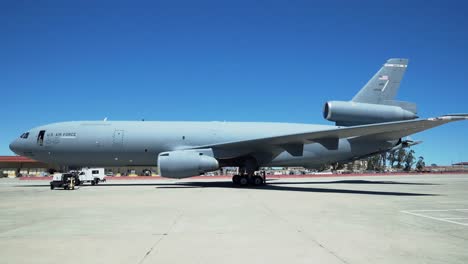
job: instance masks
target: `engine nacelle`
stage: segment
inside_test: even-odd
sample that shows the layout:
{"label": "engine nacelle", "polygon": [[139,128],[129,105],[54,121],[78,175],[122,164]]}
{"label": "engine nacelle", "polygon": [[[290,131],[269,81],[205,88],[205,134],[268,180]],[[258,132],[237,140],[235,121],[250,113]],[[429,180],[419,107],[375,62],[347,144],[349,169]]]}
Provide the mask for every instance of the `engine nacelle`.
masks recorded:
{"label": "engine nacelle", "polygon": [[406,110],[399,106],[351,102],[337,101],[330,101],[325,104],[323,114],[325,119],[331,121],[335,121],[337,125],[341,125],[346,126],[386,122],[408,120],[418,118],[416,114],[410,111]]}
{"label": "engine nacelle", "polygon": [[172,178],[185,178],[199,175],[206,172],[217,170],[219,167],[218,161],[214,157],[212,149],[200,149],[198,150],[180,150],[160,153],[158,157],[158,167],[160,171],[160,175],[163,177]]}

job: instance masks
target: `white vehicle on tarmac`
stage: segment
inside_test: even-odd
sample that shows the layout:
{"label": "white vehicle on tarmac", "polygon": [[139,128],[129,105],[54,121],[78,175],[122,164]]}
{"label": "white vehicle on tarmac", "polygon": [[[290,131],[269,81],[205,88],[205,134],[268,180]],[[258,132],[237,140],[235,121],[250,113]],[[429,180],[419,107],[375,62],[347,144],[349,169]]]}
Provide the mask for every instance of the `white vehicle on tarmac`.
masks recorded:
{"label": "white vehicle on tarmac", "polygon": [[95,185],[99,183],[100,182],[104,182],[106,181],[104,168],[83,168],[78,174],[80,183],[90,182],[92,184],[90,185]]}

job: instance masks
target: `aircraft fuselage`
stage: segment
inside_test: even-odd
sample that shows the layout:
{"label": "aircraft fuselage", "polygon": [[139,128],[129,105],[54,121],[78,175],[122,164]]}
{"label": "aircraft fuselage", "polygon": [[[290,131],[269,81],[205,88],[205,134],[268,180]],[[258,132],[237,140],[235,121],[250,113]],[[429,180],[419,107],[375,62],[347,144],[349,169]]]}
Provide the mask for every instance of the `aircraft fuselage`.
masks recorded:
{"label": "aircraft fuselage", "polygon": [[[71,166],[156,166],[159,153],[168,151],[179,150],[219,143],[277,136],[281,135],[323,130],[335,128],[335,126],[288,123],[228,122],[165,122],[143,121],[75,121],[71,122],[56,123],[38,127],[30,130],[27,138],[18,138],[9,146],[15,153],[41,161],[55,164]],[[331,163],[339,161],[344,161],[371,153],[389,149],[395,145],[395,141],[377,141],[366,138],[354,138],[350,139],[340,139],[337,149],[330,149],[319,143],[305,144],[302,155],[293,156],[282,148],[264,150],[272,154],[261,156],[262,150],[255,152],[260,166],[303,166],[311,168],[319,167],[322,163]],[[236,156],[249,155],[249,150],[236,149],[217,153],[217,157],[221,160],[228,160]]]}

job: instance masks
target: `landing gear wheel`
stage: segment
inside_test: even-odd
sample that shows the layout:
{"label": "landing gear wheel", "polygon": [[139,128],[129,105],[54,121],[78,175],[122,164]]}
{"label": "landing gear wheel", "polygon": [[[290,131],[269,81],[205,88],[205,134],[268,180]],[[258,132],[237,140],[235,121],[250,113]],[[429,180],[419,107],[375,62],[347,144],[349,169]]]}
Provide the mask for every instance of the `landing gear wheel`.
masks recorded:
{"label": "landing gear wheel", "polygon": [[262,185],[264,182],[262,177],[258,176],[253,176],[252,181],[253,185],[258,186]]}
{"label": "landing gear wheel", "polygon": [[246,176],[240,176],[239,183],[241,186],[247,186],[249,183],[248,177]]}
{"label": "landing gear wheel", "polygon": [[240,184],[240,180],[241,176],[239,175],[234,175],[232,178],[233,183],[236,184]]}

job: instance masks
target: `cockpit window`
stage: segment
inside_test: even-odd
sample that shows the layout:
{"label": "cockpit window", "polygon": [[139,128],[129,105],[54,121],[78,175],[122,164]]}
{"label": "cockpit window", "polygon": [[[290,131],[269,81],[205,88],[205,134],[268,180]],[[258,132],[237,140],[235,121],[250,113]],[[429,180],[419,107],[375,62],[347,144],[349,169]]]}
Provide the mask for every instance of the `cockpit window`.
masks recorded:
{"label": "cockpit window", "polygon": [[27,139],[29,135],[29,132],[25,132],[27,133],[23,133],[20,137],[20,138],[25,139]]}

